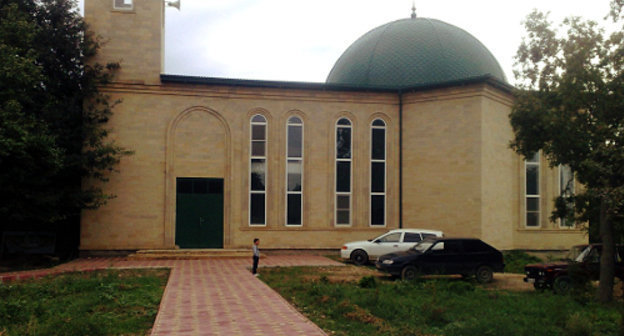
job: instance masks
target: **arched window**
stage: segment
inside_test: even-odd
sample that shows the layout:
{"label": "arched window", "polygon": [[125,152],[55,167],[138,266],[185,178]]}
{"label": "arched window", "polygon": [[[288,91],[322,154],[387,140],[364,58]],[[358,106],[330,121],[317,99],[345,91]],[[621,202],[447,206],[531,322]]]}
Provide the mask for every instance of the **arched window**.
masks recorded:
{"label": "arched window", "polygon": [[266,188],[267,158],[267,122],[265,117],[261,115],[255,115],[251,118],[250,137],[250,169],[249,216],[249,225],[266,225]]}
{"label": "arched window", "polygon": [[540,182],[540,156],[538,151],[533,156],[525,161],[525,223],[526,227],[540,227],[540,190],[539,186]]}
{"label": "arched window", "polygon": [[385,226],[386,222],[386,125],[384,121],[380,119],[375,119],[371,125],[371,157],[370,210],[370,226]]}
{"label": "arched window", "polygon": [[[570,166],[566,165],[559,165],[559,187],[560,195],[564,198],[568,198],[574,196],[575,192],[574,175],[573,171]],[[560,227],[565,228],[571,228],[575,225],[574,221],[567,218],[560,218]],[[570,203],[566,203],[569,212],[574,210],[574,205]]]}
{"label": "arched window", "polygon": [[352,128],[351,121],[346,118],[342,118],[337,121],[336,128],[336,154],[335,158],[336,162],[335,191],[335,225],[340,226],[351,225],[351,207],[352,199],[351,195],[352,165]]}
{"label": "arched window", "polygon": [[303,120],[296,116],[288,118],[286,134],[287,139],[286,156],[286,225],[291,226],[302,226],[303,200]]}

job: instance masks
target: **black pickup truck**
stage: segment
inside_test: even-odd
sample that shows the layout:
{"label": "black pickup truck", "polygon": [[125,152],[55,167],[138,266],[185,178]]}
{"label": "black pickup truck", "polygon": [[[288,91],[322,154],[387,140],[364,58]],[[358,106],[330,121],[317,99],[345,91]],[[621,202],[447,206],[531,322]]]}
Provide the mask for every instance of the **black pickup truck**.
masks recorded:
{"label": "black pickup truck", "polygon": [[[573,284],[575,277],[579,279],[598,280],[600,271],[600,257],[602,249],[602,244],[576,245],[570,250],[569,259],[558,262],[539,264],[530,264],[525,266],[525,282],[533,283],[535,289],[539,290],[551,288],[557,293],[563,294],[568,292]],[[615,253],[615,276],[624,280],[624,245],[617,245]]]}

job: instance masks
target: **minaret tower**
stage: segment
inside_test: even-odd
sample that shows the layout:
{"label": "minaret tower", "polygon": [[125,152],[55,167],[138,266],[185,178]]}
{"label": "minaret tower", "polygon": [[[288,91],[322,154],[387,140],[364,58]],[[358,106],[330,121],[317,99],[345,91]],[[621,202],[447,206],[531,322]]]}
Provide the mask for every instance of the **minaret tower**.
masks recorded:
{"label": "minaret tower", "polygon": [[103,64],[111,62],[119,62],[121,66],[114,79],[115,82],[138,84],[156,85],[160,84],[160,75],[163,70],[164,62],[164,1],[160,0],[85,0],[85,20],[88,24],[91,31],[102,38],[102,45],[94,61]]}

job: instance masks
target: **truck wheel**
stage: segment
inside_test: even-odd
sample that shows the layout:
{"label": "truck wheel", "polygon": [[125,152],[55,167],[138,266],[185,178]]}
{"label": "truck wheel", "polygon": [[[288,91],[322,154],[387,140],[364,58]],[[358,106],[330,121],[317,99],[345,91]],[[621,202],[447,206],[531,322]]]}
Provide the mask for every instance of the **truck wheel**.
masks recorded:
{"label": "truck wheel", "polygon": [[479,283],[488,283],[492,281],[493,277],[493,271],[491,267],[484,265],[479,267],[478,267],[475,273],[476,279]]}
{"label": "truck wheel", "polygon": [[402,270],[401,275],[402,280],[409,281],[415,280],[419,276],[419,272],[417,268],[414,266],[407,266]]}
{"label": "truck wheel", "polygon": [[368,254],[363,250],[359,249],[354,251],[353,251],[351,255],[351,260],[357,265],[363,265],[367,263],[369,258],[368,259]]}
{"label": "truck wheel", "polygon": [[553,288],[554,292],[558,294],[563,295],[567,294],[570,290],[572,286],[571,278],[568,276],[560,276],[555,279],[553,283]]}
{"label": "truck wheel", "polygon": [[542,282],[535,282],[533,285],[535,289],[535,290],[540,291],[544,291],[546,287],[546,284]]}

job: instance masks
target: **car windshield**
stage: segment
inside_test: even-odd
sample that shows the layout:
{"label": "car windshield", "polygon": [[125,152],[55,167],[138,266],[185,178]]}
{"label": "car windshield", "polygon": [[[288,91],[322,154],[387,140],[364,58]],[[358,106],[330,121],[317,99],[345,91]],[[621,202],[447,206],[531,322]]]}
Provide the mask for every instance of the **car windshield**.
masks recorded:
{"label": "car windshield", "polygon": [[[590,252],[592,250],[590,246],[576,246],[571,249],[570,254],[569,256],[571,260],[573,260],[577,262],[583,262],[583,261]],[[579,248],[580,252],[574,259],[573,252],[574,248]]]}
{"label": "car windshield", "polygon": [[416,244],[412,249],[419,252],[423,253],[424,252],[432,246],[435,241],[428,240],[424,240]]}
{"label": "car windshield", "polygon": [[588,245],[575,245],[570,248],[563,259],[560,260],[567,261],[575,261],[578,257],[585,249]]}

